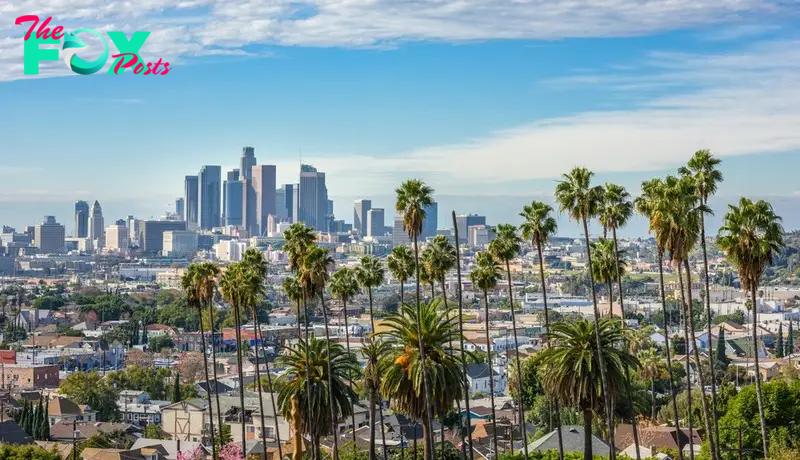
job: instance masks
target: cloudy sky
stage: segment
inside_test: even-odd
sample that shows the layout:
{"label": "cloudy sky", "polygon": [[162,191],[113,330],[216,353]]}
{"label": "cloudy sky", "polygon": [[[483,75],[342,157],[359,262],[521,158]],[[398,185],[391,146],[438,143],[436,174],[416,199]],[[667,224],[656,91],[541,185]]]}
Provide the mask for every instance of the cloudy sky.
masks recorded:
{"label": "cloudy sky", "polygon": [[[800,2],[793,0],[323,0],[304,2],[273,0],[31,0],[0,3],[0,222],[18,226],[33,223],[52,213],[71,230],[71,203],[78,199],[99,199],[111,219],[130,214],[146,217],[162,213],[183,189],[183,175],[196,173],[202,164],[221,164],[225,170],[235,167],[243,145],[254,145],[259,162],[278,165],[279,182],[295,182],[300,158],[328,173],[328,186],[339,216],[351,221],[351,201],[357,197],[374,198],[377,204],[391,207],[391,191],[404,177],[421,177],[432,185],[440,196],[440,227],[449,211],[486,213],[491,221],[514,221],[519,205],[532,199],[549,199],[559,174],[578,164],[595,170],[598,182],[615,181],[636,191],[642,179],[671,172],[697,149],[708,148],[724,160],[725,179],[718,202],[721,206],[743,195],[772,197],[790,227],[800,227],[800,197],[796,171],[800,168]],[[167,75],[77,76],[61,62],[41,62],[39,76],[23,76],[23,39],[27,26],[13,24],[16,17],[34,13],[69,31],[85,27],[99,31],[152,32],[139,53],[145,61],[168,60],[173,70]],[[100,55],[101,43],[84,34],[87,48],[78,54],[88,61]]]}

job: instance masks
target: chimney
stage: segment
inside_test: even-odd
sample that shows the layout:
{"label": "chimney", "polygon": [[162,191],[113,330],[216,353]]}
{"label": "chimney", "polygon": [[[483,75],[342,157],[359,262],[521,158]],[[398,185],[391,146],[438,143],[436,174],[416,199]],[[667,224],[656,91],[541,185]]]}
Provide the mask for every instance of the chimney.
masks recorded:
{"label": "chimney", "polygon": [[181,442],[179,437],[178,436],[177,443],[177,452],[180,453],[181,451]]}

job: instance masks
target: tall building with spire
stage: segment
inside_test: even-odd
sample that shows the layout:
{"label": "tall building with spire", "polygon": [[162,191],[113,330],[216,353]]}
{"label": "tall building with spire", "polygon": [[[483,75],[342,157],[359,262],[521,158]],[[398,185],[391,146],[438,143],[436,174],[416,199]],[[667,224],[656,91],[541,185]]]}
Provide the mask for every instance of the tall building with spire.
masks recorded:
{"label": "tall building with spire", "polygon": [[[353,229],[363,236],[369,235],[369,227],[367,223],[368,212],[372,207],[371,200],[360,199],[355,201],[354,206],[354,212]],[[382,228],[381,233],[382,235]]]}
{"label": "tall building with spire", "polygon": [[303,222],[317,230],[322,231],[327,231],[326,227],[329,207],[327,189],[325,181],[325,173],[319,172],[311,165],[302,164],[300,173],[298,221]]}
{"label": "tall building with spire", "polygon": [[221,167],[217,165],[203,165],[198,176],[198,223],[200,228],[205,229],[210,229],[220,226],[221,208]]}
{"label": "tall building with spire", "polygon": [[86,238],[88,235],[88,222],[90,210],[87,202],[82,200],[75,203],[74,212],[75,223],[74,234],[75,238]]}
{"label": "tall building with spire", "polygon": [[265,235],[267,231],[268,217],[270,215],[276,216],[276,165],[257,165],[252,168],[250,181],[252,189],[252,195],[255,199],[254,208],[254,219],[250,223],[251,227],[247,230],[252,234],[256,234]]}
{"label": "tall building with spire", "polygon": [[243,147],[242,155],[240,163],[240,168],[241,180],[244,181],[251,178],[252,171],[252,167],[257,164],[257,160],[255,156],[253,147],[245,146],[247,147]]}
{"label": "tall building with spire", "polygon": [[105,229],[104,220],[101,207],[98,201],[96,200],[93,205],[90,212],[88,222],[88,238],[94,242],[96,250],[104,246],[104,235]]}

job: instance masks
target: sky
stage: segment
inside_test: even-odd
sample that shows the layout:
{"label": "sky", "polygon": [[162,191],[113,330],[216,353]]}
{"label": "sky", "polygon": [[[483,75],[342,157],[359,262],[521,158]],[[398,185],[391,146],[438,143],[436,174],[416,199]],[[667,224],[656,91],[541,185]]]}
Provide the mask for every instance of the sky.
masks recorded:
{"label": "sky", "polygon": [[[643,180],[672,173],[698,149],[709,149],[723,160],[724,181],[714,202],[716,226],[727,205],[746,195],[771,200],[789,228],[800,228],[800,36],[800,1],[794,0],[371,0],[317,0],[297,3],[278,0],[13,0],[0,5],[0,223],[20,227],[34,224],[51,213],[72,232],[74,200],[100,200],[107,222],[132,214],[143,218],[163,214],[183,192],[183,178],[208,163],[237,168],[243,145],[254,146],[260,164],[277,164],[279,183],[296,183],[301,159],[325,172],[337,216],[351,222],[353,199],[372,198],[375,206],[393,207],[393,190],[404,178],[421,177],[437,191],[440,228],[448,228],[450,211],[486,214],[490,223],[517,222],[520,207],[533,199],[550,201],[559,176],[578,164],[596,171],[596,183],[617,182],[636,195]],[[148,62],[170,61],[168,75],[76,75],[61,62],[41,62],[39,76],[23,76],[23,38],[28,26],[13,24],[17,17],[30,14],[53,18],[50,25],[101,31],[151,31],[139,54]],[[87,48],[78,54],[88,61],[100,55],[102,42],[82,33]],[[622,234],[645,235],[646,223],[636,219]],[[561,218],[562,234],[578,234],[579,228]]]}

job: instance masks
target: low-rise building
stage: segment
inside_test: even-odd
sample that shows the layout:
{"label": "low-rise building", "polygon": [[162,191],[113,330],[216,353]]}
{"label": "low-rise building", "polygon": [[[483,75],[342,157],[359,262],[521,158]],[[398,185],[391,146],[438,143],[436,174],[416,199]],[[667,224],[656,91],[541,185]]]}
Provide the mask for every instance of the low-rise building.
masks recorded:
{"label": "low-rise building", "polygon": [[0,364],[0,388],[8,390],[13,389],[30,389],[53,388],[59,386],[59,366],[39,364],[35,365],[15,364]]}
{"label": "low-rise building", "polygon": [[81,421],[91,422],[96,421],[96,417],[97,411],[93,410],[87,406],[83,406],[76,404],[70,400],[62,397],[57,397],[49,400],[47,407],[50,426],[64,422]]}

